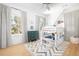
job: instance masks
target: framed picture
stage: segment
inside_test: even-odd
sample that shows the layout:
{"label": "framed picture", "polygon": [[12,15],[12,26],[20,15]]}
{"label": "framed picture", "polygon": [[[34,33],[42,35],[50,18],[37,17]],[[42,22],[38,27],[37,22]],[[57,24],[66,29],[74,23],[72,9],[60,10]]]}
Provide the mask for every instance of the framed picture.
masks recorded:
{"label": "framed picture", "polygon": [[11,25],[11,34],[21,34],[22,32],[22,16],[21,11],[13,8],[11,8],[11,20],[10,18],[11,22],[10,21]]}

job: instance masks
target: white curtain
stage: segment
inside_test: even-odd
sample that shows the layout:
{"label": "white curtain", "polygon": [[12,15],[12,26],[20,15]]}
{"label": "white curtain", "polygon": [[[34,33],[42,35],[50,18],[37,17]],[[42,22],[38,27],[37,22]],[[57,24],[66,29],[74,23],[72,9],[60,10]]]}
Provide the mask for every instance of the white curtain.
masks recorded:
{"label": "white curtain", "polygon": [[65,28],[65,40],[69,41],[70,39],[70,37],[75,36],[79,36],[79,10],[75,10],[77,11],[69,12],[65,13],[64,16]]}
{"label": "white curtain", "polygon": [[9,35],[9,27],[10,29],[9,25],[9,21],[10,15],[9,17],[10,12],[9,14],[10,10],[10,8],[4,5],[0,4],[0,48],[4,48],[8,47],[8,43]]}

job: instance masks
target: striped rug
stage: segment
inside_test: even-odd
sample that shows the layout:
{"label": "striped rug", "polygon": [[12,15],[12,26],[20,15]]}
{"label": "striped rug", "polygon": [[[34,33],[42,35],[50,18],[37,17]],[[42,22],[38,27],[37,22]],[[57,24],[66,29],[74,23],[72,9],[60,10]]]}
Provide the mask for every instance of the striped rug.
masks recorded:
{"label": "striped rug", "polygon": [[[27,47],[30,52],[31,52],[33,56],[62,56],[63,54],[63,52],[57,53],[55,53],[54,49],[54,45],[52,43],[52,46],[51,47],[47,46],[51,44],[50,43],[46,43],[42,42],[42,44],[40,40],[37,41],[31,42],[30,42],[26,44],[25,43],[25,47]],[[64,44],[65,46],[64,45],[62,49],[64,50],[64,49],[67,45]],[[60,50],[61,47],[63,46],[59,47]],[[55,42],[51,42],[53,43]]]}

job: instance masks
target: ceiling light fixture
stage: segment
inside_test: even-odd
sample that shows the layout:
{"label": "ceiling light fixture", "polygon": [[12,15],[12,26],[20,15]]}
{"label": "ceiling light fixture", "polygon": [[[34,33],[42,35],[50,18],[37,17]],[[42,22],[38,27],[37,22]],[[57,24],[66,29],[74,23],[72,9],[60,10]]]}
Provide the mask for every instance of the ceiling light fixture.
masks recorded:
{"label": "ceiling light fixture", "polygon": [[50,6],[48,6],[52,3],[42,3],[45,5],[46,11],[45,9],[44,14],[50,14]]}

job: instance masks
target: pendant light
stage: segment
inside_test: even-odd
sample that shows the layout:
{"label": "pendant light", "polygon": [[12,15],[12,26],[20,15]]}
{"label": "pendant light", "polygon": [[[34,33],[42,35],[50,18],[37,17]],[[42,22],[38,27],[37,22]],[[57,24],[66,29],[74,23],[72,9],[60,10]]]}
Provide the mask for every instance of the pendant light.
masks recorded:
{"label": "pendant light", "polygon": [[43,3],[46,9],[43,13],[46,14],[50,14],[50,4],[52,3]]}

